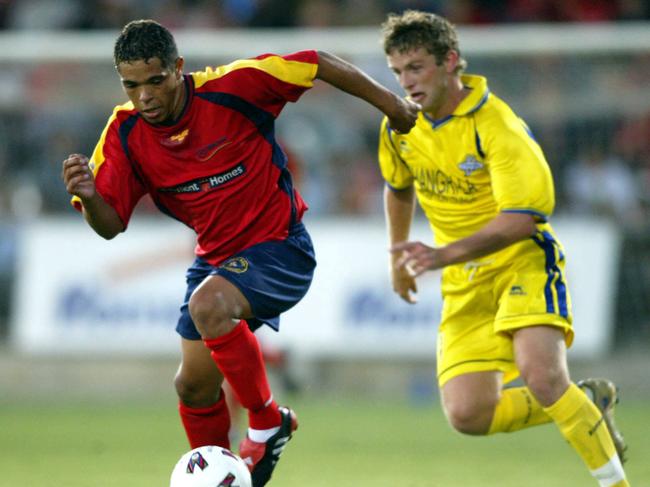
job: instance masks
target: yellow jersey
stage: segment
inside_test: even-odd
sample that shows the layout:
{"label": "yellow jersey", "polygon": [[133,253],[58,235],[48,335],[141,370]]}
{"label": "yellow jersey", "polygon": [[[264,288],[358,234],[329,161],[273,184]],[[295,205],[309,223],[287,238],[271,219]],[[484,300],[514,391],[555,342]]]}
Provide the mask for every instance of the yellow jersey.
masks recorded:
{"label": "yellow jersey", "polygon": [[415,126],[408,134],[397,133],[388,126],[387,117],[382,120],[379,147],[379,164],[383,177],[392,189],[401,190],[414,185],[419,203],[431,225],[437,245],[444,245],[473,234],[501,212],[526,212],[534,215],[539,222],[544,222],[554,209],[554,190],[551,172],[543,153],[524,121],[517,116],[508,105],[489,91],[485,77],[464,74],[461,78],[465,87],[471,90],[450,116],[436,121],[422,111]]}

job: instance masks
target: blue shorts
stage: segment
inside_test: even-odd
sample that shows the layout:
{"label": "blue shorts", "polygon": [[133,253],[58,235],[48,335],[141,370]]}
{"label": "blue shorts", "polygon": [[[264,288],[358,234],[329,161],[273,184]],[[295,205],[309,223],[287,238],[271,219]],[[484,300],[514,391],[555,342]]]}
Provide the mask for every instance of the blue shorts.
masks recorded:
{"label": "blue shorts", "polygon": [[250,247],[230,257],[216,267],[211,265],[201,258],[196,258],[186,275],[187,289],[176,330],[184,339],[197,340],[202,339],[193,322],[188,309],[189,300],[193,292],[207,276],[218,275],[226,279],[236,286],[249,302],[255,318],[245,320],[253,331],[266,323],[277,331],[279,327],[279,315],[297,304],[305,295],[311,284],[316,263],[314,251],[311,239],[303,224],[299,223],[293,226],[287,239],[282,241],[268,241]]}

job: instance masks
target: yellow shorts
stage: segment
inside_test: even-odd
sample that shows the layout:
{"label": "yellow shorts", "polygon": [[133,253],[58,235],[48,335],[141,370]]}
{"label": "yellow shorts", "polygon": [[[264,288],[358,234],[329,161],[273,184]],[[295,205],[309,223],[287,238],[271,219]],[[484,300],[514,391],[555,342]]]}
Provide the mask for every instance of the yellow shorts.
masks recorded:
{"label": "yellow shorts", "polygon": [[437,365],[439,386],[444,385],[449,379],[466,373],[495,370],[504,372],[504,384],[513,380],[519,375],[514,359],[512,336],[514,330],[528,326],[543,325],[557,326],[564,329],[567,347],[573,342],[571,304],[565,276],[565,261],[562,247],[549,232],[540,233],[533,239],[522,242],[475,262],[451,266],[445,269],[442,282],[443,308],[438,340]]}

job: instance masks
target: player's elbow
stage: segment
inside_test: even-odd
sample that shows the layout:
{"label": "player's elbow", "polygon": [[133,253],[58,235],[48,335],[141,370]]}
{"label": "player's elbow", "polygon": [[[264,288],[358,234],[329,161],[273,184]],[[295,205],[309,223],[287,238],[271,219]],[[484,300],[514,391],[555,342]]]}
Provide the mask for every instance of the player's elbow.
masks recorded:
{"label": "player's elbow", "polygon": [[537,222],[534,216],[528,213],[504,212],[498,218],[505,220],[497,226],[500,230],[500,238],[507,244],[513,243],[532,237],[537,231]]}
{"label": "player's elbow", "polygon": [[101,224],[95,221],[87,220],[92,229],[101,237],[106,240],[110,240],[117,236],[118,234],[122,232],[124,228],[121,223],[113,222],[109,224]]}
{"label": "player's elbow", "polygon": [[96,231],[97,234],[101,237],[106,240],[111,240],[115,237],[116,237],[119,232],[102,232]]}

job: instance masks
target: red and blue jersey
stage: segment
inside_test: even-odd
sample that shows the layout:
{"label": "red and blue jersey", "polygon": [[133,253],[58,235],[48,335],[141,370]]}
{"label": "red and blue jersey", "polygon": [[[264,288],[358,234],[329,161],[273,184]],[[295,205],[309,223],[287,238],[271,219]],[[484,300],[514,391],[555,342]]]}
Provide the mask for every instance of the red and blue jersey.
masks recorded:
{"label": "red and blue jersey", "polygon": [[[318,57],[316,51],[303,51],[284,56],[268,54],[185,75],[184,81],[188,96],[183,113],[173,125],[153,125],[146,122],[130,103],[116,106],[90,159],[98,193],[115,209],[126,227],[138,201],[148,192],[161,211],[191,227],[197,234],[196,254],[215,266],[233,254],[260,242],[286,239],[291,225],[300,221],[307,207],[292,183],[287,167],[287,157],[274,138],[274,122],[287,102],[294,102],[312,85],[317,72]],[[79,198],[73,198],[74,206],[81,210]]]}

